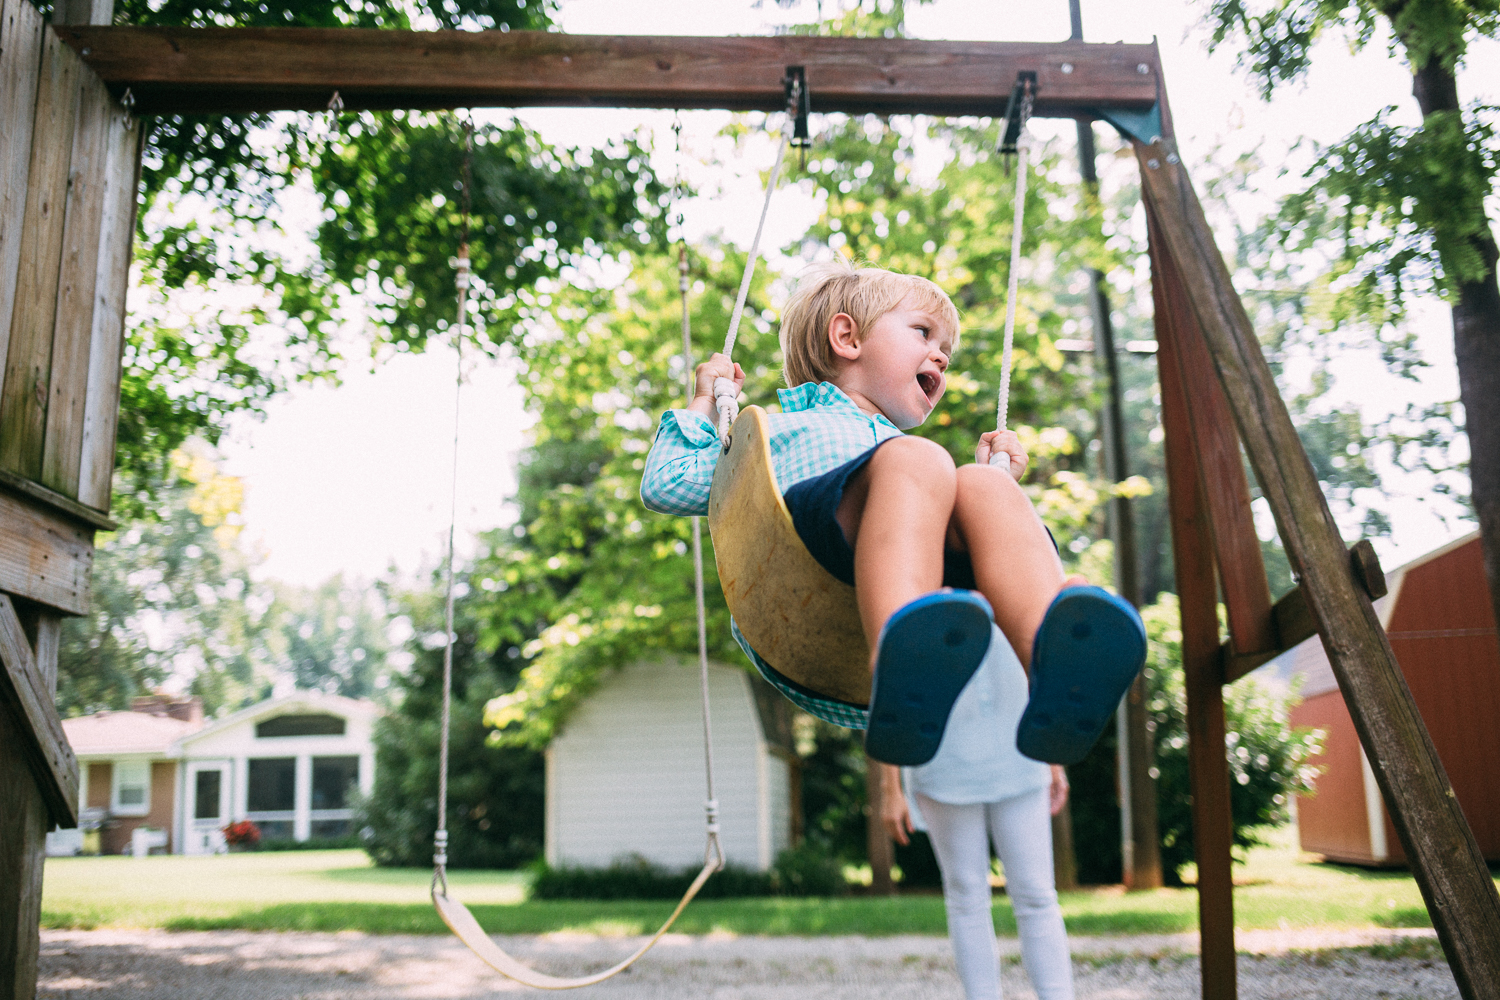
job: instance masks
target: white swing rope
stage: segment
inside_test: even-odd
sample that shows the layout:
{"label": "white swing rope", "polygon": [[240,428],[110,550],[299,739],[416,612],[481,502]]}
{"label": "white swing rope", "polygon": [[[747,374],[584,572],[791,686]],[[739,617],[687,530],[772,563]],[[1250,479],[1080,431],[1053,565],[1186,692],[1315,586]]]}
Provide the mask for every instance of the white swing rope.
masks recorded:
{"label": "white swing rope", "polygon": [[[439,811],[435,836],[434,873],[431,892],[434,905],[447,926],[475,955],[506,977],[534,988],[560,990],[597,984],[625,970],[654,946],[669,929],[712,874],[724,868],[725,859],[719,837],[718,806],[715,794],[708,675],[706,612],[700,517],[693,517],[693,544],[706,777],[706,840],[704,865],[668,918],[645,943],[625,959],[603,971],[583,977],[563,978],[538,972],[509,955],[493,941],[463,904],[449,897],[446,878],[447,852],[446,808],[449,747],[454,605],[454,546],[458,457],[458,396],[462,383],[462,339],[465,331],[469,274],[467,238],[472,134],[470,130],[464,160],[464,240],[457,259],[458,315],[456,342],[459,355],[458,387],[455,391],[455,425],[453,479],[446,580],[446,629],[443,702],[440,735]],[[679,254],[679,287],[682,300],[683,355],[691,389],[693,372],[688,294],[689,281],[685,246]],[[680,126],[677,122],[678,179],[673,191],[681,198]]]}
{"label": "white swing rope", "polygon": [[[787,115],[782,127],[778,151],[767,184],[762,208],[721,354],[732,360],[732,353],[754,272],[758,262],[760,245],[769,208],[777,186],[781,169],[794,132],[802,85],[799,80],[793,84],[788,100]],[[714,382],[715,403],[719,414],[719,433],[721,440],[727,442],[731,426],[738,415],[738,388],[731,378],[717,377]]]}
{"label": "white swing rope", "polygon": [[[1022,254],[1022,241],[1029,162],[1033,141],[1028,125],[1033,103],[1031,85],[1026,83],[1019,115],[1020,125],[1016,144],[1018,160],[1014,207],[1011,255],[1008,277],[1008,286],[1000,384],[997,406],[997,430],[1006,431],[1012,367],[1013,343],[1019,285],[1019,272]],[[1003,452],[991,452],[989,465],[999,465],[1009,471],[1009,455]]]}
{"label": "white swing rope", "polygon": [[465,124],[464,149],[461,172],[462,208],[461,237],[456,260],[457,318],[454,335],[455,363],[454,426],[450,488],[450,516],[445,574],[445,631],[442,703],[440,725],[438,812],[434,843],[432,895],[446,897],[448,890],[446,875],[448,835],[446,821],[450,729],[455,593],[454,578],[457,492],[459,461],[460,408],[463,379],[463,345],[467,323],[467,303],[470,280],[470,265],[468,241],[471,204],[471,184],[473,125],[472,120]]}
{"label": "white swing rope", "polygon": [[[701,517],[695,515],[691,519],[697,632],[704,741],[706,794],[705,809],[706,831],[705,872],[711,864],[717,871],[723,868],[725,860],[719,838],[718,805],[715,789],[708,665],[707,628]],[[685,192],[681,138],[681,121],[679,116],[673,123],[675,175],[673,189],[673,199],[678,208],[676,221],[681,241],[678,261],[684,372],[690,399],[695,386],[694,359],[692,349],[690,305],[690,273],[685,235],[682,231],[684,220],[681,205]],[[743,299],[744,280],[742,281],[741,303]]]}

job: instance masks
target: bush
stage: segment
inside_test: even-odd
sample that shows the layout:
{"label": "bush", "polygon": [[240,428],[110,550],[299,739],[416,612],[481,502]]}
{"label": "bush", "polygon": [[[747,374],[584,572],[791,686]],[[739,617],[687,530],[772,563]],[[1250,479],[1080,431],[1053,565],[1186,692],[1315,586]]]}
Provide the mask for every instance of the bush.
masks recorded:
{"label": "bush", "polygon": [[[679,870],[669,869],[636,855],[615,861],[605,868],[573,866],[554,868],[540,861],[533,865],[530,898],[538,900],[626,900],[679,899],[702,868],[693,866]],[[698,898],[734,898],[760,896],[828,896],[848,892],[839,863],[805,846],[782,852],[772,869],[763,873],[732,864],[712,876],[699,891]]]}
{"label": "bush", "polygon": [[296,851],[350,849],[362,848],[365,844],[356,834],[339,838],[310,839],[305,841],[297,841],[289,838],[283,839],[262,839],[255,848],[259,851]]}
{"label": "bush", "polygon": [[785,896],[834,896],[848,893],[848,884],[843,875],[843,867],[840,861],[814,846],[805,842],[797,847],[781,852],[771,870],[772,884],[775,894]]}

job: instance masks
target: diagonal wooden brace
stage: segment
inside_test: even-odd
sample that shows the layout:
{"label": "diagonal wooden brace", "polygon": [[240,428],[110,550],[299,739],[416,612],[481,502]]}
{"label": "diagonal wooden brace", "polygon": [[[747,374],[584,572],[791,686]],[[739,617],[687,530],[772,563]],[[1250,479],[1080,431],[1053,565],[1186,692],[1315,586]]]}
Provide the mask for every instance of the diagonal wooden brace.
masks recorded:
{"label": "diagonal wooden brace", "polygon": [[1179,274],[1252,465],[1329,656],[1329,660],[1461,991],[1466,1000],[1500,1000],[1500,897],[1374,610],[1364,582],[1357,577],[1329,508],[1198,201],[1171,141],[1166,140],[1148,146],[1137,145],[1143,198]]}
{"label": "diagonal wooden brace", "polygon": [[0,594],[0,656],[4,669],[0,671],[0,699],[13,707],[21,730],[29,736],[19,749],[28,759],[38,787],[57,826],[71,828],[77,825],[79,786],[78,762],[65,735],[55,706],[37,666],[30,644],[9,595]]}

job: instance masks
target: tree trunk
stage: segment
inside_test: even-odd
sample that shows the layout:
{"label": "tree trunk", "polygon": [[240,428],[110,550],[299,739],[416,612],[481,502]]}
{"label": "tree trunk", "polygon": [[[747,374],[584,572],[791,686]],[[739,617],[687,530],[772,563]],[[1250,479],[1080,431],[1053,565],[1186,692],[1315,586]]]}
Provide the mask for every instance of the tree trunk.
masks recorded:
{"label": "tree trunk", "polygon": [[881,791],[880,770],[874,764],[873,759],[866,757],[866,777],[867,803],[866,808],[867,830],[867,853],[872,872],[871,893],[875,895],[890,895],[894,893],[892,870],[894,855],[893,845],[881,822]]}
{"label": "tree trunk", "polygon": [[[1484,211],[1483,199],[1478,197],[1470,208],[1473,218],[1485,219],[1485,225],[1469,241],[1486,267],[1480,279],[1459,284],[1457,299],[1453,306],[1454,348],[1470,451],[1471,498],[1478,518],[1484,562],[1494,616],[1500,623],[1500,290],[1496,276],[1497,246]],[[1414,69],[1413,92],[1425,120],[1435,112],[1461,112],[1454,71],[1431,57],[1425,65]],[[1400,6],[1385,8],[1385,13],[1395,22]]]}

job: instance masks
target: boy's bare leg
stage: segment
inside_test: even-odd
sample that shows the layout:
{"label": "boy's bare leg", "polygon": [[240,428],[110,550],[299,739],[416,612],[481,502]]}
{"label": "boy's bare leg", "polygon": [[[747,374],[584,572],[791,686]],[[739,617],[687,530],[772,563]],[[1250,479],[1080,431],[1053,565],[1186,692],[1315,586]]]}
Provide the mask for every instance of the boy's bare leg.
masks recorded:
{"label": "boy's bare leg", "polygon": [[1014,648],[1022,664],[1029,669],[1034,638],[1049,605],[1065,584],[1084,583],[1083,578],[1064,579],[1062,566],[1054,546],[1028,496],[1004,469],[971,463],[955,470],[957,486],[951,528],[946,539],[947,548],[969,552],[978,588],[991,603],[997,623]]}
{"label": "boy's bare leg", "polygon": [[942,586],[944,541],[955,504],[958,481],[952,457],[941,446],[918,437],[900,437],[884,443],[866,465],[847,485],[836,518],[855,554],[856,593],[864,629],[873,658],[881,631],[891,614],[909,602]]}

